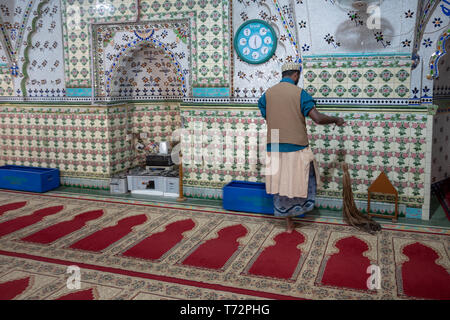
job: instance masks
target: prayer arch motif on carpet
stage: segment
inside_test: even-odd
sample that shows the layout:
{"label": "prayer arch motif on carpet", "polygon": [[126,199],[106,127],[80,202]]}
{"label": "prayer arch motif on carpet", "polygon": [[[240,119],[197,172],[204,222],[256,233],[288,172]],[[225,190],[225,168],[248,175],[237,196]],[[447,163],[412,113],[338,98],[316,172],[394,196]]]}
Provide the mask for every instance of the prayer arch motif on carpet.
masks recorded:
{"label": "prayer arch motif on carpet", "polygon": [[296,281],[310,250],[311,246],[316,234],[316,230],[303,227],[288,233],[282,229],[273,228],[267,239],[249,262],[242,274],[245,275],[259,277],[266,277],[294,282]]}
{"label": "prayer arch motif on carpet", "polygon": [[43,245],[51,245],[69,238],[79,233],[83,233],[98,224],[102,222],[107,213],[105,209],[91,207],[92,209],[66,205],[62,206],[52,206],[32,211],[32,214],[22,215],[4,222],[0,223],[0,226],[4,225],[6,230],[10,229],[13,230],[17,228],[17,232],[14,236],[16,242],[25,242]]}
{"label": "prayer arch motif on carpet", "polygon": [[138,227],[148,221],[148,217],[144,214],[139,214],[126,217],[116,220],[114,225],[104,227],[80,239],[68,247],[74,249],[93,252],[100,253],[112,245],[118,242],[131,233]]}
{"label": "prayer arch motif on carpet", "polygon": [[24,276],[7,281],[3,282],[0,282],[0,300],[11,300],[19,297],[33,287],[34,278],[31,276]]}
{"label": "prayer arch motif on carpet", "polygon": [[20,209],[24,207],[27,203],[26,201],[22,201],[20,202],[14,202],[6,204],[0,205],[0,216],[9,211],[12,211]]}
{"label": "prayer arch motif on carpet", "polygon": [[20,299],[25,296],[30,294],[40,288],[55,284],[58,280],[58,276],[51,276],[47,274],[42,274],[25,270],[21,270],[19,267],[15,269],[0,276],[0,300],[5,300]]}
{"label": "prayer arch motif on carpet", "polygon": [[85,231],[65,241],[65,248],[76,251],[90,253],[100,255],[110,252],[115,253],[120,251],[127,242],[132,241],[140,235],[147,234],[152,225],[157,227],[164,219],[164,215],[157,213],[149,214],[144,210],[133,210],[125,214],[120,211],[116,212],[113,216]]}
{"label": "prayer arch motif on carpet", "polygon": [[332,232],[329,239],[319,270],[315,283],[319,286],[339,287],[348,289],[376,293],[368,288],[367,281],[370,275],[368,268],[372,265],[378,266],[377,260],[377,238],[373,236],[358,234],[357,236],[349,234]]}
{"label": "prayer arch motif on carpet", "polygon": [[196,226],[196,224],[193,219],[189,218],[185,219],[180,219],[163,225],[163,230],[159,229],[161,231],[155,230],[148,236],[134,244],[122,253],[121,256],[141,259],[161,261],[180,245],[185,238]]}
{"label": "prayer arch motif on carpet", "polygon": [[64,209],[64,205],[58,205],[56,206],[47,207],[33,211],[31,214],[26,215],[22,215],[0,223],[0,238],[8,235],[15,232],[33,225],[43,220],[50,215],[54,215],[60,212]]}
{"label": "prayer arch motif on carpet", "polygon": [[447,251],[442,243],[429,241],[427,244],[409,239],[394,238],[393,241],[396,270],[395,269],[396,276],[398,295],[404,297],[415,297],[421,299],[450,299],[450,278],[449,273],[450,267],[448,255]]}
{"label": "prayer arch motif on carpet", "polygon": [[177,215],[170,216],[169,219],[163,215],[162,217],[148,226],[143,230],[124,242],[114,250],[116,252],[115,256],[124,259],[136,259],[145,262],[161,262],[167,258],[171,260],[178,258],[176,253],[180,248],[182,249],[186,246],[190,247],[191,238],[204,228],[209,221],[200,217],[193,217],[189,215]]}
{"label": "prayer arch motif on carpet", "polygon": [[75,215],[72,219],[57,223],[45,228],[38,231],[20,239],[23,241],[44,244],[49,244],[54,242],[68,235],[81,229],[87,225],[91,221],[98,219],[103,216],[104,213],[103,210],[91,210]]}
{"label": "prayer arch motif on carpet", "polygon": [[176,264],[204,269],[210,269],[219,271],[223,271],[229,268],[242,249],[248,242],[254,233],[260,226],[253,224],[237,224],[233,222],[223,222],[218,225],[201,241],[187,252]]}

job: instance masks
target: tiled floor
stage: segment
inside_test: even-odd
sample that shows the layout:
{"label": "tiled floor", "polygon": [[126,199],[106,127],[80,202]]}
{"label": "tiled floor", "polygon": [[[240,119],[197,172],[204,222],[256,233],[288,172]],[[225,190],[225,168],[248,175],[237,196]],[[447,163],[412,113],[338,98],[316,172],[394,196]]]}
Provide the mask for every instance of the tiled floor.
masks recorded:
{"label": "tiled floor", "polygon": [[[205,206],[215,208],[222,208],[222,202],[219,200],[212,200],[188,198],[185,202],[177,202],[175,198],[156,196],[139,195],[123,194],[112,194],[108,191],[67,187],[62,186],[52,192],[63,193],[74,193],[79,194],[96,195],[104,197],[111,197],[117,199],[137,199],[152,202],[173,203],[198,206]],[[425,221],[417,219],[409,219],[400,217],[397,223],[407,225],[414,225],[435,227],[446,228],[450,228],[450,222],[447,218],[444,211],[437,198],[432,194],[431,201],[431,218],[429,221]],[[308,214],[310,216],[323,217],[342,218],[342,211],[316,209]],[[390,221],[385,219],[377,219],[376,220],[381,222]]]}

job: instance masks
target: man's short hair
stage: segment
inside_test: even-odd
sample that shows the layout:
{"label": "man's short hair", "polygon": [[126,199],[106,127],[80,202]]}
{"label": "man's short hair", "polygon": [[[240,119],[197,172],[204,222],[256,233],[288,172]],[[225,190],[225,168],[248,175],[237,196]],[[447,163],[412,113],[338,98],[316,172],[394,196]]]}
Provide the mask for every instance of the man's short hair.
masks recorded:
{"label": "man's short hair", "polygon": [[298,70],[288,70],[283,72],[282,73],[282,77],[289,77],[295,74],[296,73],[300,74],[300,71]]}

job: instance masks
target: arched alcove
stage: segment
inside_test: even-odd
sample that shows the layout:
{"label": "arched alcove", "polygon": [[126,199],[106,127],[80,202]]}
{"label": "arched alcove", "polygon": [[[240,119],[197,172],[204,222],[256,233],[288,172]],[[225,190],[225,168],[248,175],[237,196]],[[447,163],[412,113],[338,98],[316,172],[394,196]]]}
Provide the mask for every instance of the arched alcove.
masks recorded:
{"label": "arched alcove", "polygon": [[442,46],[438,48],[440,53],[433,65],[436,77],[433,80],[433,103],[439,106],[438,111],[433,120],[432,169],[431,183],[435,183],[444,180],[450,177],[450,139],[450,115],[448,111],[448,100],[450,96],[450,41],[447,34],[447,38],[442,37]]}
{"label": "arched alcove", "polygon": [[450,54],[449,56],[450,48],[450,40],[446,39],[443,54],[436,63],[437,73],[437,78],[434,79],[433,84],[433,97],[446,96],[450,96]]}
{"label": "arched alcove", "polygon": [[154,46],[151,42],[142,42],[122,56],[113,72],[110,82],[110,88],[109,95],[112,97],[131,97],[160,96],[181,97],[185,95],[185,91],[181,79],[181,75],[169,54],[163,48]]}

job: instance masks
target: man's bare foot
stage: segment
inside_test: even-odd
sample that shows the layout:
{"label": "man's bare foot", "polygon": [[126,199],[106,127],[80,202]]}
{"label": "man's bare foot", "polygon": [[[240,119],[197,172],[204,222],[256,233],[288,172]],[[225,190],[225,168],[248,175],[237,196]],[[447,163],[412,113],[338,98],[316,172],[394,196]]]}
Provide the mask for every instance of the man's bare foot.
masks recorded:
{"label": "man's bare foot", "polygon": [[286,230],[289,233],[293,233],[291,232],[295,229],[295,225],[291,217],[287,217],[286,220],[287,225]]}

